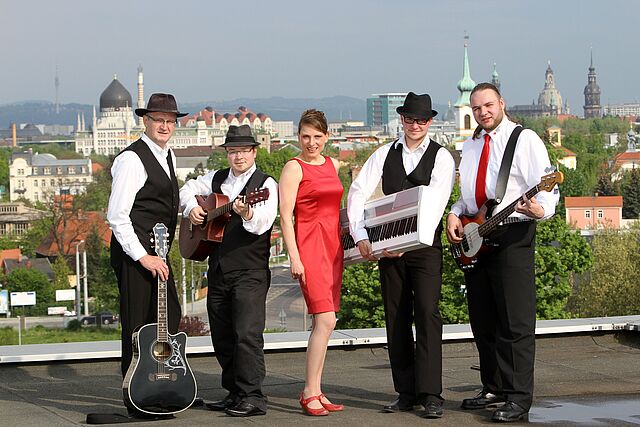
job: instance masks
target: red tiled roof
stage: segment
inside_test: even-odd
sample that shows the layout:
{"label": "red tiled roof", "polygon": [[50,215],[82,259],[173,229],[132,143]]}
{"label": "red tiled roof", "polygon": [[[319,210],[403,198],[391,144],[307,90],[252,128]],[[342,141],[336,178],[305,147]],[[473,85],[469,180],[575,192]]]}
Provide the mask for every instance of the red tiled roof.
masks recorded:
{"label": "red tiled roof", "polygon": [[617,207],[621,208],[623,205],[623,196],[592,196],[590,197],[565,197],[565,208],[583,208],[606,207]]}
{"label": "red tiled roof", "polygon": [[74,255],[77,247],[76,243],[82,240],[86,241],[93,228],[95,227],[103,242],[107,247],[110,245],[111,231],[107,223],[103,212],[89,211],[91,212],[80,211],[74,212],[66,211],[66,221],[62,221],[62,217],[58,222],[57,233],[61,238],[63,247],[61,251],[52,232],[44,239],[36,249],[36,253],[45,256],[58,256],[61,252],[65,255]]}
{"label": "red tiled roof", "polygon": [[567,148],[563,146],[559,146],[561,147],[556,147],[558,148],[564,152],[564,156],[562,157],[576,156],[576,154]]}

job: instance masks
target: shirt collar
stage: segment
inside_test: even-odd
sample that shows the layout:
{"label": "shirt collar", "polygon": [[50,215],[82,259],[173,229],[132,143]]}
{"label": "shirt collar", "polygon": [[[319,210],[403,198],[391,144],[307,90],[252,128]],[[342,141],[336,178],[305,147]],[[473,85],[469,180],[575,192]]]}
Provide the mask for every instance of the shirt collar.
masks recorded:
{"label": "shirt collar", "polygon": [[[426,150],[427,147],[430,141],[430,140],[427,134],[421,143],[421,144],[412,151],[409,150],[406,144],[404,135],[402,135],[398,140],[396,144],[401,144],[405,153],[411,153],[420,152]],[[396,145],[393,147],[395,148],[398,146]]]}
{"label": "shirt collar", "polygon": [[505,115],[500,123],[495,129],[490,132],[486,132],[484,129],[480,134],[481,140],[485,137],[483,136],[488,133],[492,139],[494,139],[499,136],[503,134],[504,134],[505,130],[506,124],[508,121],[507,117]]}
{"label": "shirt collar", "polygon": [[254,164],[246,171],[240,175],[239,176],[235,176],[233,172],[234,171],[230,169],[229,176],[232,180],[245,180],[249,177],[254,173],[256,169],[256,165],[254,161]]}
{"label": "shirt collar", "polygon": [[154,153],[157,155],[162,155],[162,157],[166,157],[169,153],[169,149],[168,144],[166,145],[164,149],[163,149],[157,144],[150,139],[146,134],[147,133],[143,133],[141,137],[141,138],[149,147],[152,151]]}

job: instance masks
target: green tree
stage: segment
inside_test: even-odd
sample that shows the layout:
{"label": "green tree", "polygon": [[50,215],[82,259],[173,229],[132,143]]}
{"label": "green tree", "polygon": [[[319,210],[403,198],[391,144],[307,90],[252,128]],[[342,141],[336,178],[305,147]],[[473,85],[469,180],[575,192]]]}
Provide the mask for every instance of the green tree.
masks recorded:
{"label": "green tree", "polygon": [[104,311],[119,312],[119,293],[116,276],[110,265],[110,257],[109,250],[105,245],[96,228],[93,228],[86,238],[85,244],[85,248],[87,255],[87,282],[89,295],[94,298],[95,311]]}
{"label": "green tree", "polygon": [[379,275],[377,263],[369,262],[365,262],[346,267],[343,274],[343,289],[341,301],[341,308],[336,326],[340,329],[375,328],[386,326],[385,325],[384,311],[381,297]]}
{"label": "green tree", "polygon": [[637,260],[640,249],[640,231],[637,227],[627,231],[622,231],[610,229],[601,230],[595,235],[592,243],[594,259],[593,267],[589,278],[576,291],[574,312],[581,317],[612,316],[637,314],[640,310],[640,265]]}
{"label": "green tree", "polygon": [[595,193],[601,196],[612,196],[619,195],[619,191],[614,185],[611,180],[610,174],[601,174],[598,179],[595,189]]}
{"label": "green tree", "polygon": [[10,292],[25,292],[36,291],[36,305],[31,307],[25,307],[25,311],[30,315],[47,315],[47,308],[55,303],[55,293],[52,285],[45,274],[40,271],[30,268],[19,268],[12,271],[7,277],[7,287]]}
{"label": "green tree", "polygon": [[289,147],[270,153],[266,150],[262,148],[258,148],[256,159],[256,166],[267,174],[273,177],[277,181],[279,181],[280,175],[285,164],[289,160],[297,154],[295,150]]}
{"label": "green tree", "polygon": [[196,179],[200,176],[205,174],[205,170],[202,163],[198,163],[192,172],[191,172],[186,176],[185,181],[187,181],[191,179]]}
{"label": "green tree", "polygon": [[535,262],[537,305],[537,315],[539,319],[547,319],[566,318],[570,315],[566,308],[576,276],[586,271],[592,266],[593,258],[588,243],[577,233],[569,228],[564,219],[559,216],[555,216],[550,219],[537,223]]}
{"label": "green tree", "polygon": [[9,197],[9,166],[11,159],[12,150],[8,148],[0,148],[0,186],[4,186],[5,190],[5,198],[8,199]]}
{"label": "green tree", "polygon": [[228,163],[225,149],[214,149],[212,153],[209,157],[207,161],[207,170],[216,170],[223,169],[228,167]]}
{"label": "green tree", "polygon": [[634,169],[629,172],[625,173],[621,187],[621,191],[623,198],[623,217],[626,218],[633,219],[640,218],[640,172],[638,169]]}
{"label": "green tree", "polygon": [[94,174],[92,183],[88,184],[85,192],[74,197],[74,209],[76,210],[80,209],[86,211],[105,211],[108,205],[111,189],[112,178],[109,170],[104,169]]}

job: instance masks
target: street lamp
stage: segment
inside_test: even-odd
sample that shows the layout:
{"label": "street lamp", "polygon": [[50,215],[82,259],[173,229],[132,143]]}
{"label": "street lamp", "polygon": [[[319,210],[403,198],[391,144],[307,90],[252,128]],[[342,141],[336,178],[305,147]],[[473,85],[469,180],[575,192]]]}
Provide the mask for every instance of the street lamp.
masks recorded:
{"label": "street lamp", "polygon": [[[80,262],[79,245],[85,242],[81,240],[74,243],[76,247],[75,255],[76,261],[76,316],[79,321],[80,317],[81,307],[80,279],[81,279],[80,272]],[[86,296],[86,250],[85,252],[84,260],[85,262],[84,270],[85,272],[85,298]],[[85,299],[85,315],[88,315],[86,301]]]}

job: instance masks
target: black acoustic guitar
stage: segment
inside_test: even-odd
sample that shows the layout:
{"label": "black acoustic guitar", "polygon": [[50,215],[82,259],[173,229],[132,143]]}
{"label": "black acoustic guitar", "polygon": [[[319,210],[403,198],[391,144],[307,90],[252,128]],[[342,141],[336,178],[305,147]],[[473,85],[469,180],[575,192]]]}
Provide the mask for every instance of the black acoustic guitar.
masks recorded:
{"label": "black acoustic guitar", "polygon": [[[186,335],[183,331],[174,335],[168,334],[167,301],[167,282],[158,279],[157,323],[143,325],[133,333],[133,359],[123,382],[123,395],[127,403],[141,412],[152,415],[173,414],[189,408],[195,399],[197,391],[196,380],[186,359]],[[168,250],[168,230],[164,224],[158,223],[153,228],[156,254],[165,261]]]}

